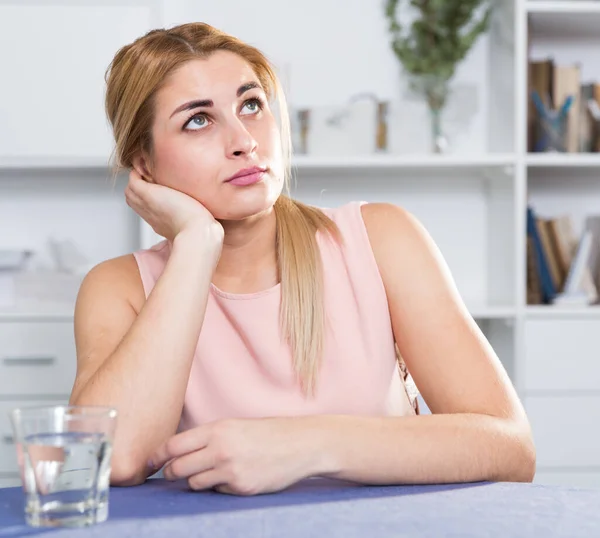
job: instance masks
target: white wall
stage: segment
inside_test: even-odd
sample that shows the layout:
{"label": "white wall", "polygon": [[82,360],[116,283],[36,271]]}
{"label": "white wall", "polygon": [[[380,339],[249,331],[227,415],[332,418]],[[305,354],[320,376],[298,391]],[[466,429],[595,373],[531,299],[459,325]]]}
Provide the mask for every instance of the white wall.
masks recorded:
{"label": "white wall", "polygon": [[[207,22],[260,48],[275,64],[285,85],[291,107],[341,106],[355,93],[373,92],[380,98],[398,102],[393,111],[394,129],[389,137],[394,153],[426,152],[429,148],[429,128],[426,108],[421,101],[405,98],[400,64],[392,52],[381,0],[305,0],[301,2],[258,0],[249,3],[238,0],[215,1],[171,0],[165,4],[164,17],[166,26],[193,21]],[[455,153],[478,153],[485,150],[489,131],[485,112],[488,106],[489,36],[483,36],[457,71],[455,79],[457,94],[449,104],[446,123]]]}

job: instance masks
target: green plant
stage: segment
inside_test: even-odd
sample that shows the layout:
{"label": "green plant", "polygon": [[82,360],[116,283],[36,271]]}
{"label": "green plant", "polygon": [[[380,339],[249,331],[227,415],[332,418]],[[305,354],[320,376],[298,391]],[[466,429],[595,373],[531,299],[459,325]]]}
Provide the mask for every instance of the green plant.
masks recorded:
{"label": "green plant", "polygon": [[454,75],[456,67],[464,58],[478,38],[488,28],[492,11],[491,0],[404,0],[419,13],[408,29],[403,29],[397,18],[397,10],[400,0],[385,0],[385,15],[389,23],[392,49],[404,68],[411,76],[411,85],[422,92],[427,96],[429,106],[434,110],[439,110],[444,106],[447,92],[445,88]]}

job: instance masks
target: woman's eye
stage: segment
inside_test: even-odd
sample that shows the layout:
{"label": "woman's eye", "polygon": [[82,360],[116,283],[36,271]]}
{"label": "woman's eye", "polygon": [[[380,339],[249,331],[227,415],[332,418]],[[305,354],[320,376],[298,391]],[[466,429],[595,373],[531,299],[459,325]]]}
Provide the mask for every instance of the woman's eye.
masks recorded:
{"label": "woman's eye", "polygon": [[252,99],[245,102],[242,108],[242,113],[244,110],[248,110],[247,114],[255,114],[259,112],[262,108],[262,103],[257,99]]}
{"label": "woman's eye", "polygon": [[184,127],[187,130],[199,130],[205,128],[208,124],[207,117],[201,114],[197,114],[192,117],[186,124]]}

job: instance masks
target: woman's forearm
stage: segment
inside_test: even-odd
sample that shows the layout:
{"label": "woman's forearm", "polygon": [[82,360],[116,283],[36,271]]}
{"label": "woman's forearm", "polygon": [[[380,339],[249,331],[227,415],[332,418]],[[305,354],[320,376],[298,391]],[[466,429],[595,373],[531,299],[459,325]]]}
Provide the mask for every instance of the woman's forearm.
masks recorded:
{"label": "woman's forearm", "polygon": [[316,474],[368,484],[414,484],[486,481],[531,481],[535,472],[535,453],[527,427],[510,420],[485,415],[467,414],[442,414],[405,417],[369,417],[335,416],[307,417],[303,430],[317,441],[311,445],[315,451],[313,460]]}
{"label": "woman's forearm", "polygon": [[111,405],[118,409],[117,431],[113,456],[113,477],[117,483],[134,483],[145,479],[145,466],[148,456],[158,445],[175,432],[179,422],[192,361],[203,321],[214,264],[212,246],[202,247],[200,234],[183,232],[175,239],[172,252],[163,272],[133,324],[119,345],[81,389],[73,395],[71,403],[79,405]]}

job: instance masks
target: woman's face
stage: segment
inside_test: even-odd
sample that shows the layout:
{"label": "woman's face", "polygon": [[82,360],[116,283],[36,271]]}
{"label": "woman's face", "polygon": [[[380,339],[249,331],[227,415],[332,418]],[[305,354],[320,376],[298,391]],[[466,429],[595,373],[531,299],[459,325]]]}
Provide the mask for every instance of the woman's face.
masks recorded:
{"label": "woman's face", "polygon": [[201,202],[217,220],[239,220],[265,211],[273,205],[281,192],[283,184],[283,165],[280,132],[275,118],[267,102],[265,93],[250,65],[236,54],[219,50],[207,58],[190,61],[173,73],[157,94],[155,104],[155,119],[153,127],[153,149],[152,178],[158,183],[185,193]]}

